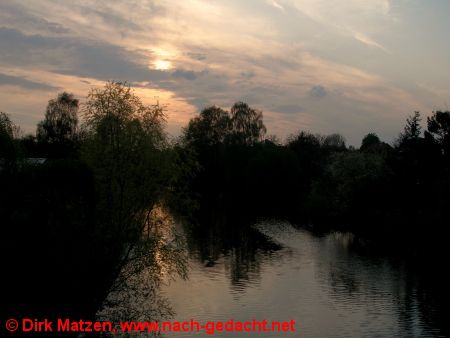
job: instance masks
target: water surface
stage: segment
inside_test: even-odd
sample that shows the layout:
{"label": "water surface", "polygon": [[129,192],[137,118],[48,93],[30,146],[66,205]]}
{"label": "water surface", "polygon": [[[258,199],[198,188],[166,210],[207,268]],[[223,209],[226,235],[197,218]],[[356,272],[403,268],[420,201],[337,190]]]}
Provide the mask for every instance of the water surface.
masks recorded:
{"label": "water surface", "polygon": [[[238,321],[260,320],[277,321],[296,320],[297,333],[214,333],[214,337],[229,337],[233,336],[260,337],[298,336],[307,337],[445,337],[445,328],[438,326],[439,315],[433,315],[433,304],[429,304],[419,278],[411,274],[402,260],[395,261],[381,256],[361,254],[352,248],[357,240],[349,233],[333,233],[317,237],[307,230],[293,228],[289,223],[275,221],[264,221],[254,225],[252,230],[219,236],[210,233],[196,238],[188,237],[190,254],[189,263],[189,276],[187,280],[178,279],[163,287],[161,292],[168,300],[175,314],[172,320],[187,321],[192,318],[202,323],[210,321],[227,321],[231,319]],[[192,337],[193,333],[165,333],[169,337]],[[198,332],[195,337],[213,337],[203,332]]]}

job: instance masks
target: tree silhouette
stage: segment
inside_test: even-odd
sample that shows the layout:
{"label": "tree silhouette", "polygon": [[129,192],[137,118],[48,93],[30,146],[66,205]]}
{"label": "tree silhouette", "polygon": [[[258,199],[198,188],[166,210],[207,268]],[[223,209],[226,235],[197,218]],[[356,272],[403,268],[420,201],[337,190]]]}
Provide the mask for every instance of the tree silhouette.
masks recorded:
{"label": "tree silhouette", "polygon": [[263,116],[261,111],[252,108],[243,102],[238,102],[233,105],[230,112],[231,114],[231,120],[233,131],[233,141],[239,143],[249,145],[254,144],[262,140],[266,132],[266,128],[263,122]]}
{"label": "tree silhouette", "polygon": [[10,117],[6,113],[0,112],[0,170],[3,169],[7,171],[14,169],[17,163],[18,155],[18,147],[17,143],[15,139],[18,135],[20,129],[11,121]]}
{"label": "tree silhouette", "polygon": [[450,160],[450,111],[445,111],[443,112],[439,111],[435,111],[432,116],[427,118],[427,122],[428,132],[431,133],[434,138],[440,146],[442,153],[447,160]]}
{"label": "tree silhouette", "polygon": [[405,143],[417,141],[419,139],[422,132],[422,128],[420,124],[421,121],[420,112],[416,111],[415,110],[414,114],[408,117],[404,129],[403,133],[400,134],[399,141],[400,144]]}
{"label": "tree silhouette", "polygon": [[213,106],[203,109],[198,116],[190,120],[188,126],[184,130],[184,137],[185,141],[198,147],[206,147],[219,144],[230,143],[238,145],[252,145],[262,140],[266,132],[266,128],[263,122],[263,117],[262,112],[252,108],[243,102],[237,102],[232,107],[230,113],[217,106]]}
{"label": "tree silhouette", "polygon": [[102,213],[103,221],[115,234],[129,238],[140,235],[142,223],[142,216],[157,203],[158,197],[164,189],[161,185],[165,181],[164,170],[164,162],[162,151],[167,145],[166,136],[164,132],[165,114],[160,106],[146,106],[126,83],[110,82],[100,89],[92,89],[88,96],[84,111],[86,122],[85,126],[86,130],[83,151],[83,157],[92,168],[97,178],[99,197],[102,204]]}
{"label": "tree silhouette", "polygon": [[369,133],[363,138],[360,149],[362,151],[367,151],[373,149],[377,147],[381,144],[381,142],[377,134],[373,133]]}
{"label": "tree silhouette", "polygon": [[198,116],[190,120],[190,121],[187,127],[184,131],[185,136],[185,140],[189,143],[199,146],[210,146],[216,144],[223,143],[228,136],[231,130],[231,120],[228,113],[219,107],[215,106],[211,106],[202,110]]}
{"label": "tree silhouette", "polygon": [[309,185],[312,179],[321,174],[323,169],[324,155],[321,149],[321,143],[320,136],[314,135],[308,132],[302,131],[297,134],[289,136],[286,146],[297,155],[302,169],[302,175],[301,179],[305,180],[305,185]]}
{"label": "tree silhouette", "polygon": [[335,133],[333,133],[322,138],[322,147],[329,152],[344,151],[347,149],[346,146],[346,142],[345,138],[341,134]]}
{"label": "tree silhouette", "polygon": [[[91,90],[84,107],[85,129],[82,150],[82,158],[88,165],[94,174],[96,189],[96,216],[98,229],[108,240],[109,254],[120,262],[114,267],[117,276],[121,269],[142,246],[147,247],[147,253],[151,255],[156,254],[152,249],[160,239],[160,234],[149,230],[149,220],[151,213],[163,199],[171,188],[172,177],[173,173],[169,156],[166,151],[169,145],[164,129],[165,121],[165,113],[160,105],[145,106],[127,83],[109,82],[103,88]],[[143,234],[147,229],[149,233],[144,240]]]}
{"label": "tree silhouette", "polygon": [[[0,247],[7,249],[0,255],[1,265],[12,273],[0,298],[1,307],[14,311],[24,303],[37,305],[38,309],[26,309],[36,317],[44,315],[48,318],[65,313],[69,317],[93,318],[103,300],[121,271],[125,273],[125,279],[147,267],[146,278],[149,272],[159,278],[165,273],[182,273],[184,259],[181,247],[177,247],[176,237],[165,231],[154,214],[162,211],[168,195],[179,187],[174,187],[178,173],[185,160],[177,157],[164,131],[165,115],[162,106],[145,106],[127,84],[110,82],[104,88],[92,89],[84,107],[85,123],[77,133],[77,117],[78,102],[70,95],[62,94],[49,102],[45,120],[40,125],[40,143],[30,137],[22,138],[20,143],[32,149],[36,143],[47,146],[46,152],[56,157],[42,163],[25,159],[12,173],[5,171],[3,158],[13,156],[12,147],[17,143],[14,125],[6,114],[0,113]],[[72,158],[60,158],[68,148],[59,147],[78,142]],[[25,270],[21,268],[32,258],[45,264]],[[30,270],[33,275],[40,274],[41,279],[29,281]],[[131,261],[130,256],[136,264],[124,270],[124,264]]]}
{"label": "tree silhouette", "polygon": [[67,141],[74,141],[77,132],[79,103],[78,99],[75,99],[73,94],[65,92],[58,95],[57,99],[53,99],[49,101],[47,106],[44,120],[38,124],[37,133],[38,140],[49,143],[63,143]]}

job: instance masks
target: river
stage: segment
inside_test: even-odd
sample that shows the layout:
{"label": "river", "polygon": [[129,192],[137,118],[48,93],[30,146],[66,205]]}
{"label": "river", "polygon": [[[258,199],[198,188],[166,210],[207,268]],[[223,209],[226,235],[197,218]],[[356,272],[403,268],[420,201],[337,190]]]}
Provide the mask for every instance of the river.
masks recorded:
{"label": "river", "polygon": [[[210,321],[243,321],[256,320],[279,321],[296,320],[296,333],[263,333],[265,337],[293,336],[318,337],[445,337],[445,328],[436,327],[429,319],[430,313],[424,313],[425,306],[418,299],[426,299],[422,293],[420,278],[409,272],[405,261],[372,254],[360,253],[354,249],[356,239],[352,234],[336,232],[318,236],[306,230],[292,227],[289,223],[276,221],[263,221],[255,225],[253,234],[245,236],[239,245],[225,244],[216,238],[198,240],[190,249],[189,276],[187,280],[179,279],[165,286],[162,291],[172,305],[175,315],[171,320],[182,321],[194,319],[202,323]],[[169,337],[190,337],[193,333],[165,333]],[[239,335],[216,331],[212,336],[227,337]],[[244,337],[260,337],[261,333],[250,332],[239,334]],[[195,337],[212,337],[204,332],[198,332]]]}
{"label": "river", "polygon": [[[302,228],[297,228],[286,222],[274,220],[264,220],[244,229],[237,227],[222,227],[194,232],[184,231],[188,261],[187,278],[165,279],[158,286],[158,292],[145,292],[140,296],[136,296],[131,303],[141,304],[135,308],[149,310],[127,320],[147,320],[159,312],[163,314],[161,319],[175,321],[188,321],[192,319],[200,323],[236,321],[295,321],[295,332],[213,332],[164,332],[165,337],[348,337],[446,337],[449,333],[446,305],[439,289],[447,286],[429,275],[423,276],[408,259],[374,252],[365,248],[366,244],[350,233],[334,232],[318,235]],[[139,286],[148,285],[148,275],[144,274],[136,279]],[[158,311],[153,310],[157,299]]]}

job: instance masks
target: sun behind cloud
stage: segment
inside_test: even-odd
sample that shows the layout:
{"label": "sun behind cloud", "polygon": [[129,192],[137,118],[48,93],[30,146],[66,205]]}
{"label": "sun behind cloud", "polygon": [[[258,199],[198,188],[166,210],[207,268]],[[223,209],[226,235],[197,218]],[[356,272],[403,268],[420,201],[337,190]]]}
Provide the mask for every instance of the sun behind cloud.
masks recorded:
{"label": "sun behind cloud", "polygon": [[151,68],[158,70],[169,70],[172,68],[172,64],[170,61],[166,60],[159,59],[154,61],[153,61],[152,65],[153,67]]}

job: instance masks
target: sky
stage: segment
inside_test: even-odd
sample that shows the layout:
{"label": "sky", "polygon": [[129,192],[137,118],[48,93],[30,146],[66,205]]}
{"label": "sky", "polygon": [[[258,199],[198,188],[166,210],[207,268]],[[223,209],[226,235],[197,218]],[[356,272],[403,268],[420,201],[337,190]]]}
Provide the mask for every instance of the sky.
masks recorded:
{"label": "sky", "polygon": [[9,0],[0,2],[0,110],[9,114],[25,133],[34,132],[36,124],[43,118],[47,102],[63,91],[73,92],[82,103],[91,88],[103,86],[106,81],[127,81],[146,104],[167,104],[168,130],[174,136],[204,107],[215,104],[229,110],[234,102],[243,101],[263,112],[268,132],[282,139],[301,130],[326,134],[338,132],[345,136],[349,144],[359,145],[364,134],[375,131],[385,142],[392,142],[404,126],[406,117],[416,111],[422,112],[424,126],[429,115],[435,110],[446,110],[450,101],[450,47],[448,36],[450,29],[450,0],[273,0],[130,0],[126,1],[64,0]]}

